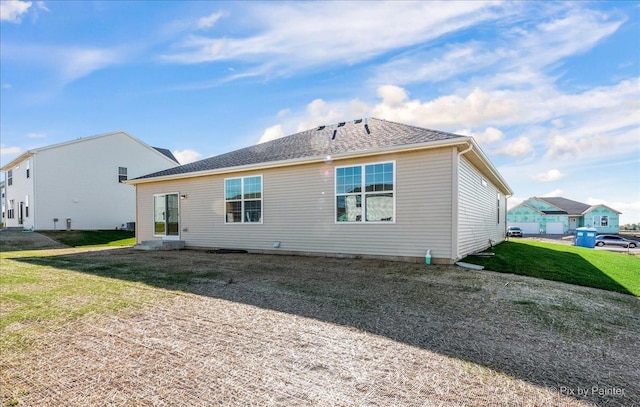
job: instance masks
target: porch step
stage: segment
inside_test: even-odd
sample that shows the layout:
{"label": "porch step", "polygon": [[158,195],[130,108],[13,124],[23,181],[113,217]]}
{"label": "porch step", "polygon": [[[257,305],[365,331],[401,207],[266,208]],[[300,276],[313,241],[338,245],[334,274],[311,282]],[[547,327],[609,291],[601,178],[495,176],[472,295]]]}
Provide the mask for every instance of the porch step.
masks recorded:
{"label": "porch step", "polygon": [[152,240],[148,241],[144,241],[140,244],[134,246],[134,249],[139,250],[182,250],[185,246],[185,242],[180,240]]}

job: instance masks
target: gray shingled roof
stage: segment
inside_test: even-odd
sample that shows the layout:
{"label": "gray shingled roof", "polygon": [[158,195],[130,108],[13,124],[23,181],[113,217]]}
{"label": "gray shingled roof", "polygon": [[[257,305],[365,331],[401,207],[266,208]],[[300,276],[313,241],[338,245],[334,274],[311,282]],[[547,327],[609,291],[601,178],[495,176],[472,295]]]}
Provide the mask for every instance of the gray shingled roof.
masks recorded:
{"label": "gray shingled roof", "polygon": [[570,215],[580,215],[586,210],[591,207],[590,205],[568,199],[561,197],[539,197],[538,199],[546,202],[559,208],[564,211]]}
{"label": "gray shingled roof", "polygon": [[175,157],[170,150],[163,148],[155,147],[151,147],[153,148],[173,161],[179,164],[180,164],[178,160]]}
{"label": "gray shingled roof", "polygon": [[365,120],[358,120],[315,128],[267,142],[198,161],[140,177],[135,179],[150,178],[213,170],[255,164],[281,161],[294,159],[318,157],[343,153],[354,153],[388,147],[416,144],[465,137],[463,136],[372,118]]}

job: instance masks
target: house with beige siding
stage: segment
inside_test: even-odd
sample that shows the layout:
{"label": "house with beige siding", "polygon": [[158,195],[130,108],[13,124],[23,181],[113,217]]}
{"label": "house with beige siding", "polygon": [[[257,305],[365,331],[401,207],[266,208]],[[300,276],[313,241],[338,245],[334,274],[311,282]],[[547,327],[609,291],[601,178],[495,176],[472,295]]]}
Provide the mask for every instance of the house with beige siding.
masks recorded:
{"label": "house with beige siding", "polygon": [[175,241],[192,248],[225,248],[244,249],[251,252],[376,257],[424,261],[425,252],[430,249],[434,263],[450,263],[504,239],[506,227],[506,198],[513,193],[506,182],[472,138],[372,118],[315,128],[275,140],[129,180],[129,184],[135,185],[137,198],[136,239],[141,245]]}

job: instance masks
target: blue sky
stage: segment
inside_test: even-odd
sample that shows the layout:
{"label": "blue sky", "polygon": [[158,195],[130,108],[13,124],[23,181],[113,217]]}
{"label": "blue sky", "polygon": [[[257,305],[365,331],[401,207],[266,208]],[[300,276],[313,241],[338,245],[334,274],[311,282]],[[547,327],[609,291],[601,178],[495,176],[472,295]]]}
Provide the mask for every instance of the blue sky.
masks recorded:
{"label": "blue sky", "polygon": [[160,2],[1,1],[0,126],[2,163],[6,163],[28,149],[122,129],[154,146],[170,148],[183,163],[225,152],[323,124],[365,117],[374,117],[473,136],[514,190],[510,207],[531,196],[561,196],[591,204],[604,203],[623,212],[621,223],[640,222],[640,2],[385,2]]}

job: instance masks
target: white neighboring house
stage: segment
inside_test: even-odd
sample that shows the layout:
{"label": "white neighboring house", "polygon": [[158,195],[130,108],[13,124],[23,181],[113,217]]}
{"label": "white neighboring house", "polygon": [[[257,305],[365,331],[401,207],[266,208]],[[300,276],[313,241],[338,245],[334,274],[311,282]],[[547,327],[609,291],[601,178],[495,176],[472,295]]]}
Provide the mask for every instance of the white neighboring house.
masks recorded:
{"label": "white neighboring house", "polygon": [[4,173],[4,226],[10,228],[21,227],[25,229],[46,230],[63,229],[86,230],[125,228],[129,222],[134,222],[136,214],[136,189],[122,182],[155,171],[165,170],[180,165],[169,150],[152,147],[123,131],[117,131],[30,150],[0,168]]}
{"label": "white neighboring house", "polygon": [[1,181],[0,182],[0,196],[1,214],[1,218],[0,223],[1,223],[0,227],[4,227],[5,223],[6,210],[5,203],[5,181],[3,180]]}

